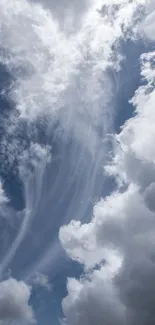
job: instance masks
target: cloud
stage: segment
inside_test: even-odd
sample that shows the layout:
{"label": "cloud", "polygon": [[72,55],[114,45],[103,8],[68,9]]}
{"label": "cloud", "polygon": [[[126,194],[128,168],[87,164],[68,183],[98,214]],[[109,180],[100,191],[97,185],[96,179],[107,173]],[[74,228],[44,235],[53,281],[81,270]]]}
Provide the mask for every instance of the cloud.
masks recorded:
{"label": "cloud", "polygon": [[82,18],[85,13],[86,10],[92,1],[93,0],[83,0],[83,2],[82,3],[77,0],[69,1],[71,0],[59,0],[56,2],[53,0],[29,0],[33,3],[37,3],[41,4],[42,7],[47,9],[51,11],[59,22],[60,27],[68,32],[76,32],[80,25],[81,21]]}
{"label": "cloud", "polygon": [[6,220],[8,219],[9,209],[8,202],[9,204],[9,199],[5,192],[3,185],[3,183],[1,179],[0,180],[0,214],[1,218],[5,218]]}
{"label": "cloud", "polygon": [[26,322],[26,324],[30,323],[34,323],[34,317],[32,309],[30,305],[29,306],[29,301],[31,293],[31,288],[23,282],[22,281],[18,281],[12,278],[10,278],[1,282],[0,283],[0,320],[5,321],[13,321]]}
{"label": "cloud", "polygon": [[114,153],[113,161],[106,168],[107,175],[114,176],[117,182],[117,189],[107,197],[99,201],[94,208],[92,220],[86,225],[74,220],[67,226],[62,227],[59,234],[60,240],[68,255],[73,259],[83,264],[85,268],[85,273],[79,280],[69,279],[67,287],[68,294],[62,303],[66,323],[74,325],[92,324],[99,324],[112,325],[116,324],[153,325],[155,321],[154,303],[155,299],[155,255],[154,251],[155,237],[155,208],[154,204],[155,192],[155,148],[154,144],[155,132],[154,104],[155,100],[155,52],[149,52],[142,55],[140,60],[141,64],[141,75],[143,83],[137,90],[131,101],[135,108],[135,116],[126,122],[119,134],[115,136]]}
{"label": "cloud", "polygon": [[141,30],[144,34],[147,39],[151,41],[154,41],[155,39],[155,28],[154,24],[155,12],[155,4],[153,0],[149,0],[147,4],[146,11],[146,16],[144,20],[141,25]]}
{"label": "cloud", "polygon": [[37,272],[33,278],[32,279],[32,284],[38,287],[44,288],[45,289],[49,291],[51,291],[52,287],[50,283],[49,284],[49,279],[47,275],[40,273]]}
{"label": "cloud", "polygon": [[[76,139],[83,143],[87,148],[92,150],[98,146],[100,139],[98,130],[102,129],[105,134],[110,129],[113,122],[113,109],[111,103],[115,91],[110,77],[108,73],[108,69],[118,70],[122,57],[119,50],[119,41],[127,35],[129,26],[135,26],[136,22],[134,15],[137,10],[137,6],[134,6],[133,2],[123,1],[115,1],[105,8],[103,16],[101,10],[103,3],[108,4],[109,1],[86,1],[88,8],[84,14],[76,33],[74,34],[70,33],[66,34],[64,29],[61,29],[52,11],[47,11],[43,5],[46,1],[22,1],[16,0],[7,2],[4,0],[0,4],[0,13],[1,27],[0,38],[1,44],[5,44],[0,57],[2,63],[14,78],[8,93],[8,97],[12,100],[21,119],[25,119],[28,121],[35,121],[41,116],[48,115],[48,122],[50,119],[52,125],[58,121],[62,128],[67,133],[72,132]],[[66,1],[67,4],[73,8],[77,16],[77,1],[70,2]],[[84,6],[78,1],[81,12]],[[74,14],[68,15],[74,19]],[[64,2],[60,2],[62,3],[64,12]],[[115,10],[117,5],[119,10]],[[139,0],[138,3],[144,2]],[[115,55],[113,50],[115,47]]]}
{"label": "cloud", "polygon": [[155,11],[153,12],[147,16],[142,27],[143,27],[144,33],[146,37],[152,41],[154,41],[155,39],[155,28],[154,23],[155,15]]}
{"label": "cloud", "polygon": [[0,273],[2,274],[4,270],[9,264],[11,262],[17,251],[26,234],[33,217],[34,216],[39,203],[43,182],[43,178],[46,166],[50,161],[51,157],[50,150],[51,148],[48,146],[42,146],[37,143],[32,142],[28,149],[24,150],[19,158],[19,169],[21,180],[23,181],[25,194],[25,210],[23,211],[24,215],[22,222],[20,226],[17,234],[12,244],[9,248],[7,253],[4,256],[1,262],[0,267]]}
{"label": "cloud", "polygon": [[[89,10],[83,12],[83,6],[79,11],[80,18],[76,27],[76,33],[72,33],[72,26],[76,11],[76,1],[70,3],[69,13],[64,21],[67,25],[63,28],[52,11],[44,9],[50,5],[48,1],[39,1],[1,0],[0,5],[0,41],[3,46],[1,53],[0,60],[6,67],[13,79],[8,95],[9,99],[13,101],[20,120],[30,123],[39,119],[44,115],[48,116],[48,127],[46,133],[49,138],[53,123],[58,121],[61,127],[68,134],[72,134],[82,145],[82,154],[84,146],[92,153],[96,153],[101,143],[100,133],[97,129],[102,129],[104,134],[111,130],[113,118],[113,109],[111,103],[115,90],[109,74],[109,70],[118,71],[123,58],[120,52],[120,41],[130,38],[135,40],[139,32],[150,40],[153,40],[153,19],[149,8],[144,20],[140,8],[145,9],[146,2],[142,0],[132,1],[124,0],[106,1],[93,1],[89,3]],[[116,153],[111,165],[107,166],[106,171],[117,179],[118,187],[116,191],[96,204],[91,222],[87,224],[73,221],[67,226],[62,227],[60,231],[60,240],[65,250],[71,258],[82,263],[85,268],[85,275],[80,280],[68,279],[68,296],[62,301],[66,324],[77,325],[103,324],[108,325],[120,324],[153,325],[154,321],[153,309],[154,295],[153,285],[154,279],[154,207],[153,203],[154,189],[154,161],[155,155],[154,140],[154,71],[152,67],[154,63],[154,53],[150,53],[141,57],[142,69],[142,77],[147,84],[138,89],[132,101],[138,114],[125,125],[120,135],[116,136],[117,144],[115,148]],[[2,262],[0,269],[3,271],[11,261],[25,236],[41,196],[43,171],[47,161],[46,150],[37,144],[31,144],[30,149],[23,151],[23,163],[20,169],[20,176],[24,180],[26,205],[25,214],[18,233]],[[30,322],[33,318],[31,309],[28,304],[31,291],[24,286],[25,299],[12,299],[16,305],[8,303],[8,280],[13,294],[18,294],[17,285],[22,284],[14,280],[10,279],[3,282],[1,290],[4,294],[2,319],[23,317]],[[18,152],[4,141],[4,145],[12,153],[11,164]],[[38,277],[37,283],[46,284],[46,278]],[[63,15],[64,8],[59,10],[56,5],[56,15]],[[150,279],[149,290],[147,279]],[[15,148],[19,146],[17,141]],[[94,167],[98,167],[98,161]],[[46,6],[41,6],[46,2]]]}
{"label": "cloud", "polygon": [[68,292],[68,296],[64,299],[62,304],[64,312],[67,315],[66,324],[77,324],[93,325],[97,324],[99,325],[106,324],[110,325],[112,324],[119,325],[124,323],[125,317],[125,308],[121,302],[118,303],[118,295],[117,288],[112,285],[113,270],[110,266],[102,267],[98,272],[97,270],[87,278],[78,281],[72,278],[68,279],[67,288]]}
{"label": "cloud", "polygon": [[2,205],[8,202],[8,199],[3,188],[3,184],[1,180],[0,181],[0,205]]}
{"label": "cloud", "polygon": [[[32,223],[33,218],[40,202],[42,191],[42,184],[47,161],[44,158],[44,147],[38,144],[32,144],[31,136],[32,132],[36,141],[42,141],[42,130],[37,137],[38,124],[46,114],[45,124],[43,123],[45,137],[48,144],[53,138],[57,140],[57,134],[53,125],[61,129],[59,139],[62,143],[62,152],[66,144],[65,140],[69,138],[76,142],[74,150],[76,158],[71,157],[77,167],[87,154],[91,154],[92,164],[90,171],[92,177],[90,186],[92,193],[96,175],[100,167],[101,160],[105,153],[101,147],[104,136],[113,124],[113,108],[111,104],[115,90],[109,74],[109,69],[117,71],[123,58],[120,54],[119,47],[119,42],[125,34],[133,21],[134,7],[130,2],[126,11],[124,3],[119,2],[118,11],[110,9],[112,13],[103,15],[100,10],[103,5],[102,1],[88,1],[88,10],[83,12],[83,5],[78,4],[82,13],[76,33],[68,32],[60,26],[52,10],[47,11],[43,1],[10,0],[9,2],[2,0],[0,4],[0,42],[2,46],[0,54],[0,61],[9,73],[10,83],[7,93],[7,100],[12,102],[14,108],[11,112],[10,121],[6,128],[8,135],[2,140],[2,159],[5,160],[4,169],[6,165],[12,170],[19,161],[19,157],[24,156],[20,170],[20,177],[24,184],[25,212],[19,230],[3,258],[0,268],[1,273],[7,267],[14,257]],[[71,17],[75,18],[77,1],[70,2],[66,1],[67,6],[71,7]],[[88,193],[89,189],[86,183],[84,190]],[[97,157],[95,161],[94,157],[97,151]],[[74,198],[80,187],[75,192]],[[115,46],[115,56],[113,50]],[[75,149],[79,147],[79,152]],[[38,155],[43,154],[42,158]],[[115,19],[111,19],[114,15]]]}

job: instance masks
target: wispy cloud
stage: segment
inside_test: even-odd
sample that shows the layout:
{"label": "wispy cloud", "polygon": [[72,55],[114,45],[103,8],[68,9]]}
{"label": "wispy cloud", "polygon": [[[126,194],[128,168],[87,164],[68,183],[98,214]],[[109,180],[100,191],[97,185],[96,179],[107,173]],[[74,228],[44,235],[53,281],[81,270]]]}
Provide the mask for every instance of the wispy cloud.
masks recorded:
{"label": "wispy cloud", "polygon": [[31,282],[34,286],[43,288],[44,289],[48,291],[51,291],[52,289],[52,287],[49,280],[48,276],[44,274],[40,273],[37,272],[32,279]]}
{"label": "wispy cloud", "polygon": [[[108,197],[100,201],[95,205],[92,220],[86,224],[81,224],[81,222],[73,221],[67,226],[62,227],[60,231],[60,239],[64,248],[71,258],[85,264],[85,274],[80,280],[68,279],[68,296],[64,299],[62,304],[67,324],[112,324],[154,324],[155,320],[154,309],[154,301],[155,289],[153,285],[155,268],[154,259],[154,228],[155,224],[154,213],[154,184],[155,166],[154,153],[155,121],[154,117],[155,79],[155,52],[149,52],[141,55],[141,76],[144,84],[138,88],[131,102],[135,108],[135,116],[125,123],[120,134],[116,135],[115,152],[112,163],[106,167],[107,174],[115,176],[118,185],[116,190]],[[149,16],[147,16],[141,24],[135,28],[137,35],[141,35],[141,26],[143,26],[145,36],[153,41],[152,32],[154,26],[150,24],[150,29],[145,24]],[[152,2],[143,7],[148,15]],[[136,2],[130,2],[127,6],[136,6]]]}
{"label": "wispy cloud", "polygon": [[[0,266],[1,276],[21,248],[29,247],[31,264],[25,272],[27,279],[33,279],[35,285],[49,288],[48,278],[41,273],[36,274],[52,260],[60,262],[62,251],[56,238],[57,228],[75,212],[76,220],[79,213],[79,221],[73,221],[60,229],[59,237],[63,247],[72,259],[83,264],[86,272],[79,280],[69,278],[67,284],[68,296],[62,301],[65,320],[68,325],[113,324],[127,324],[154,325],[155,319],[153,312],[154,292],[154,216],[155,209],[154,200],[155,181],[154,176],[155,168],[154,164],[155,154],[154,144],[155,126],[154,112],[155,52],[145,53],[140,57],[142,86],[138,88],[131,102],[135,109],[135,116],[125,123],[119,135],[115,135],[113,159],[105,169],[106,175],[115,178],[118,188],[106,198],[101,199],[94,207],[92,220],[87,223],[80,221],[88,214],[89,201],[94,201],[96,180],[101,174],[101,169],[105,163],[107,152],[104,145],[107,133],[113,133],[114,105],[115,95],[120,85],[116,77],[116,88],[112,76],[118,72],[124,59],[120,46],[122,41],[141,41],[150,43],[154,41],[154,1],[136,0],[91,1],[85,0],[82,6],[80,1],[41,1],[0,0],[0,39],[1,45],[0,62],[10,74],[10,85],[3,94],[13,107],[9,114],[5,129],[6,134],[1,141],[2,160],[7,157],[4,167],[9,165],[11,170],[15,166],[22,185],[25,207],[21,213],[22,217],[18,230],[5,251]],[[0,319],[23,319],[32,322],[34,313],[28,303],[31,289],[24,283],[11,278],[0,283]],[[58,169],[55,163],[53,172],[53,141],[58,145],[61,162],[55,179],[51,175]],[[0,205],[8,203],[7,196],[0,182]],[[64,207],[57,209],[66,200],[67,209],[64,213]],[[47,216],[43,213],[47,205]],[[39,254],[34,257],[36,250]],[[23,135],[22,128],[26,130]]]}

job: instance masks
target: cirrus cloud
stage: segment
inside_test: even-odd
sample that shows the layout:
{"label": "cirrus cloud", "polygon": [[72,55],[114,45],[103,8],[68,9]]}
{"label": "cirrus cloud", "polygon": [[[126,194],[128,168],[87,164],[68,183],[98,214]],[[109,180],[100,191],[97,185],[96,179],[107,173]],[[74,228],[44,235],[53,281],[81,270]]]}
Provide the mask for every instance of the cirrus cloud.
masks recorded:
{"label": "cirrus cloud", "polygon": [[[81,222],[73,221],[67,226],[62,227],[59,234],[60,240],[68,255],[73,259],[83,264],[85,268],[85,275],[79,280],[68,279],[68,294],[62,303],[66,323],[74,325],[80,324],[102,324],[153,325],[155,321],[154,303],[155,299],[155,288],[154,284],[155,276],[155,256],[154,252],[155,236],[155,216],[154,212],[155,182],[155,151],[154,147],[155,131],[154,105],[155,97],[155,51],[141,55],[141,76],[144,83],[137,90],[131,101],[135,108],[135,116],[125,123],[120,133],[115,136],[115,151],[113,161],[105,169],[108,175],[115,177],[117,184],[117,189],[106,198],[99,201],[94,208],[92,220],[86,224],[81,224]],[[150,9],[149,5],[144,1],[146,11]],[[106,272],[106,284],[103,276]],[[118,257],[113,260],[113,256]]]}

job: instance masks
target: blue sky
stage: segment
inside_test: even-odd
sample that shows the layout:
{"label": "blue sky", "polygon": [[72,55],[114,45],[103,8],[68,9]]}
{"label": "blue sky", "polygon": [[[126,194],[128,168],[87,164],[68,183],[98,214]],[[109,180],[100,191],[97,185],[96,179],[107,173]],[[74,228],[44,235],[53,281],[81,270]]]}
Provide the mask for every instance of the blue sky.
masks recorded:
{"label": "blue sky", "polygon": [[3,1],[0,5],[0,19],[1,23],[0,36],[0,136],[0,293],[0,324],[21,324],[56,325],[62,322],[66,325],[132,325],[153,325],[155,318],[153,309],[155,290],[149,283],[154,281],[154,207],[153,203],[155,190],[154,141],[155,123],[153,111],[154,95],[155,30],[154,19],[154,1],[134,0],[93,1],[47,0]]}

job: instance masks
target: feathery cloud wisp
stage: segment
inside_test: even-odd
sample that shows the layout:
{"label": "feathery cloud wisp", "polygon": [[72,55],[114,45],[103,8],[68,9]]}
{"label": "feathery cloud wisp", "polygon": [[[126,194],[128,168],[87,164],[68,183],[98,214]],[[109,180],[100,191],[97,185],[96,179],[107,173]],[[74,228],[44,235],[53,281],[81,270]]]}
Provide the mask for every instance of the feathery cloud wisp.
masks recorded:
{"label": "feathery cloud wisp", "polygon": [[[115,177],[118,185],[116,190],[108,197],[100,201],[94,208],[94,213],[91,221],[86,224],[74,221],[60,229],[60,240],[68,255],[73,259],[81,262],[85,267],[85,276],[78,280],[68,278],[68,296],[64,299],[62,304],[67,324],[77,325],[82,324],[122,324],[153,325],[155,321],[154,305],[155,293],[155,288],[153,284],[155,279],[155,256],[154,252],[155,236],[155,209],[154,205],[155,189],[155,151],[154,147],[155,131],[154,105],[155,97],[155,51],[141,55],[141,75],[145,83],[139,87],[131,101],[135,108],[136,115],[126,122],[119,135],[116,135],[115,154],[112,163],[106,167],[107,173]],[[152,31],[144,25],[145,36],[152,40]],[[150,10],[150,7],[146,5],[146,9]],[[141,25],[137,30],[141,30]]]}

